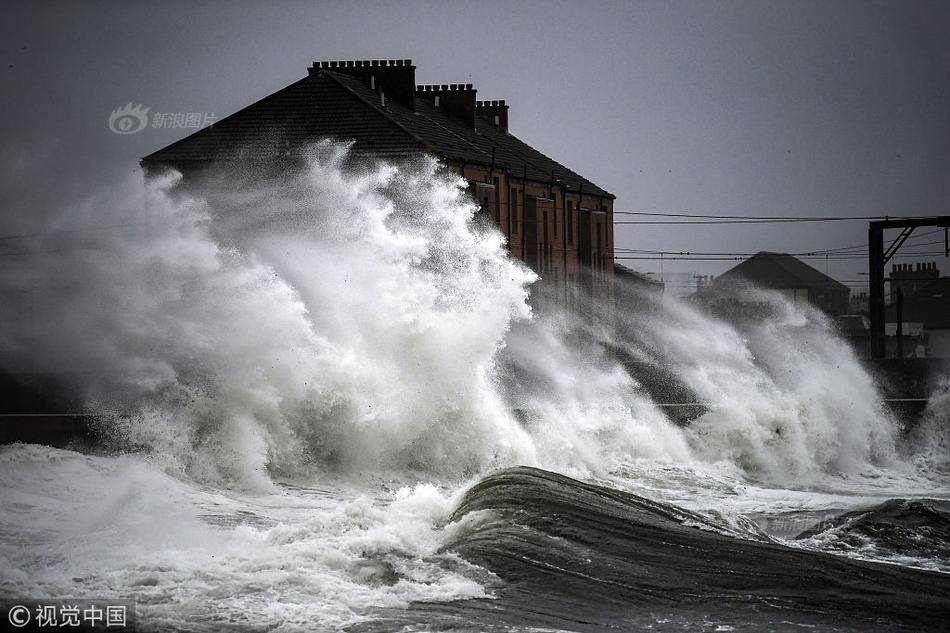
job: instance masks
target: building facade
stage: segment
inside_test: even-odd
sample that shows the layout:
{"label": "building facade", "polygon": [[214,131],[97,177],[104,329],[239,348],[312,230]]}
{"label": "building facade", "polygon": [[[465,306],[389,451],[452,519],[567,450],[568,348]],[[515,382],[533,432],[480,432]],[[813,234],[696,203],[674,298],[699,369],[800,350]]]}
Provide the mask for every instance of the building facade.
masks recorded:
{"label": "building facade", "polygon": [[294,150],[327,138],[351,142],[353,154],[398,159],[426,153],[438,157],[448,170],[468,180],[470,193],[480,205],[481,211],[506,236],[511,254],[535,270],[541,276],[535,296],[579,309],[577,297],[612,303],[614,267],[613,195],[513,136],[508,129],[509,106],[504,100],[480,101],[472,84],[417,85],[412,60],[362,60],[314,62],[306,77],[220,121],[142,159],[146,174],[169,167],[181,171],[186,178],[220,162],[264,162],[276,155],[293,155]]}
{"label": "building facade", "polygon": [[[891,300],[885,309],[885,332],[889,339],[896,336],[899,328],[902,340],[898,350],[892,350],[888,341],[888,356],[950,358],[950,277],[940,275],[936,262],[919,263],[914,267],[908,264],[893,265],[890,277],[891,287]],[[915,333],[920,341],[913,339]]]}

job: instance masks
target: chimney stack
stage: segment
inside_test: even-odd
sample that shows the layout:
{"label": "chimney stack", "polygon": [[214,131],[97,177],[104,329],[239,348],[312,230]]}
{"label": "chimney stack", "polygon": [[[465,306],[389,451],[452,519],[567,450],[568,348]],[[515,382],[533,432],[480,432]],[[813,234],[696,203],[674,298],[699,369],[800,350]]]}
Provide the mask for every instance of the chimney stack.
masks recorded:
{"label": "chimney stack", "polygon": [[475,117],[476,91],[471,84],[449,84],[445,85],[416,85],[415,96],[426,100],[446,115],[461,122],[470,128],[475,129]]}
{"label": "chimney stack", "polygon": [[408,108],[414,109],[415,67],[410,59],[397,59],[395,60],[371,60],[327,61],[315,62],[307,71],[311,74],[326,70],[359,78],[373,90],[381,95],[385,95],[385,99],[395,101]]}
{"label": "chimney stack", "polygon": [[479,117],[487,121],[494,127],[503,132],[508,132],[508,107],[504,100],[494,100],[492,101],[480,101],[476,102],[476,112]]}

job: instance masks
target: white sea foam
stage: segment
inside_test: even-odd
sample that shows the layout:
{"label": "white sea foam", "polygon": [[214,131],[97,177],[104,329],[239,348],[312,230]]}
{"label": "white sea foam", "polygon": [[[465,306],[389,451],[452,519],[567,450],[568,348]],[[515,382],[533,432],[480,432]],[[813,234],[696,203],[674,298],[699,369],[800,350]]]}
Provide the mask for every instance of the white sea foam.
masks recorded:
{"label": "white sea foam", "polygon": [[[147,208],[148,225],[134,232],[92,232],[70,250],[55,249],[0,272],[3,289],[27,291],[41,303],[28,319],[9,320],[0,341],[0,359],[14,371],[73,372],[116,457],[100,457],[20,445],[0,451],[4,535],[0,589],[22,595],[135,595],[150,623],[205,627],[229,620],[295,630],[317,621],[331,630],[362,618],[369,608],[488,595],[491,576],[439,552],[447,518],[464,484],[496,467],[527,464],[603,481],[719,515],[743,529],[737,513],[849,505],[846,497],[916,479],[895,455],[895,424],[882,411],[871,379],[818,315],[775,296],[763,297],[776,309],[774,319],[740,329],[674,300],[665,300],[661,317],[637,316],[632,339],[555,310],[533,315],[527,297],[536,275],[507,256],[503,236],[479,221],[459,179],[445,174],[433,160],[347,167],[347,148],[326,143],[316,147],[304,172],[257,183],[220,175],[182,189],[174,175],[127,187],[95,204]],[[636,381],[595,340],[662,368],[708,406],[707,412],[684,429],[672,423]],[[820,494],[783,489],[804,487],[827,490]],[[95,217],[95,205],[83,204],[80,212]]]}
{"label": "white sea foam", "polygon": [[[535,274],[507,256],[502,235],[473,220],[475,205],[463,194],[463,180],[443,174],[434,160],[344,168],[347,148],[327,143],[317,146],[302,174],[255,182],[211,178],[182,190],[173,175],[150,181],[145,194],[150,225],[135,235],[95,234],[83,248],[31,261],[28,279],[4,274],[3,284],[45,288],[46,306],[19,329],[11,326],[0,350],[6,363],[82,373],[86,398],[100,411],[126,413],[113,419],[110,431],[127,445],[144,445],[168,468],[205,482],[266,490],[270,474],[297,475],[313,466],[353,472],[419,472],[451,477],[469,476],[495,466],[523,463],[582,474],[604,472],[631,459],[724,462],[775,481],[798,481],[822,473],[856,473],[893,461],[894,424],[881,410],[872,381],[817,314],[770,295],[775,317],[743,331],[670,299],[656,318],[637,318],[637,341],[611,341],[636,356],[645,347],[710,409],[684,431],[673,426],[619,364],[604,360],[601,347],[571,337],[582,321],[551,309],[541,318],[533,317],[526,298]],[[612,331],[600,328],[588,337],[613,339]],[[127,193],[116,196],[122,203],[142,197]]]}
{"label": "white sea foam", "polygon": [[363,618],[374,608],[405,607],[412,601],[485,597],[490,575],[438,550],[444,541],[440,529],[455,505],[454,497],[427,484],[370,497],[351,488],[335,488],[316,494],[301,494],[293,489],[246,496],[232,491],[225,493],[180,481],[165,474],[151,464],[129,457],[96,457],[44,447],[16,445],[0,449],[0,483],[3,487],[4,509],[0,522],[4,537],[0,552],[0,592],[6,596],[127,598],[134,595],[140,615],[152,628],[216,630],[228,621],[271,630],[338,630]]}

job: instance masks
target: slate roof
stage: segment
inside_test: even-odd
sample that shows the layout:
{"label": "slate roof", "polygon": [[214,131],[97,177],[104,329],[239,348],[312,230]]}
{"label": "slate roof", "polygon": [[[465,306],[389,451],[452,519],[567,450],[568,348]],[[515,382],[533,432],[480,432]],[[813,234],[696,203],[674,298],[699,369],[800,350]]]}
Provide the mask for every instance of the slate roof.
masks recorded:
{"label": "slate roof", "polygon": [[775,253],[762,251],[752,256],[716,278],[713,285],[720,285],[740,280],[747,280],[761,286],[781,289],[819,287],[824,288],[833,287],[845,291],[849,291],[847,286],[828,276],[787,253]]}
{"label": "slate roof", "polygon": [[416,97],[414,111],[389,98],[383,106],[377,93],[359,78],[321,68],[304,78],[219,121],[143,158],[143,165],[238,160],[274,151],[290,151],[326,138],[354,141],[354,153],[391,157],[430,153],[449,161],[507,168],[513,177],[519,178],[526,173],[528,180],[546,184],[554,177],[565,190],[577,191],[582,187],[585,194],[614,198],[612,194],[511,135],[478,118],[475,130],[444,114],[425,99]]}
{"label": "slate roof", "polygon": [[656,287],[663,287],[664,283],[647,275],[634,270],[621,264],[615,263],[613,264],[615,278],[616,277],[630,280],[636,283],[641,283]]}

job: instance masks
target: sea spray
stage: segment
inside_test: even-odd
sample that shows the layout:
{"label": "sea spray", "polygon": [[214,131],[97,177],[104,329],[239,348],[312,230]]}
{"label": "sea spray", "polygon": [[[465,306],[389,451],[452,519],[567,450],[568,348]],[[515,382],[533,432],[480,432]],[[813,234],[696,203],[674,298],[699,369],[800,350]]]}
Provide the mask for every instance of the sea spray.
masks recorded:
{"label": "sea spray", "polygon": [[[29,263],[70,291],[29,326],[48,334],[25,345],[26,332],[13,330],[4,339],[4,358],[29,355],[46,362],[45,370],[82,371],[84,395],[98,412],[122,412],[121,439],[131,445],[144,445],[191,477],[242,486],[264,485],[268,471],[290,473],[309,464],[345,470],[414,470],[462,474],[499,462],[533,461],[533,447],[492,387],[492,362],[512,319],[528,319],[527,288],[534,274],[506,256],[501,235],[475,227],[473,203],[462,193],[461,180],[441,173],[437,162],[427,159],[400,166],[375,164],[353,173],[340,169],[345,151],[326,143],[290,187],[262,191],[258,185],[200,196],[201,187],[177,189],[174,175],[147,183],[149,228],[133,236],[101,233],[87,249],[48,256]],[[249,230],[259,215],[270,220],[264,230]]]}
{"label": "sea spray", "polygon": [[[39,309],[5,323],[0,343],[2,365],[12,371],[65,372],[78,381],[88,409],[100,417],[106,456],[24,445],[0,448],[0,532],[0,588],[6,596],[85,595],[135,597],[146,628],[217,631],[226,626],[284,630],[336,630],[377,616],[376,608],[404,609],[414,602],[491,597],[499,579],[445,548],[498,517],[468,515],[467,524],[447,524],[466,489],[495,467],[526,464],[649,493],[658,508],[671,499],[717,521],[717,514],[734,524],[727,534],[749,534],[739,513],[844,508],[869,489],[861,475],[893,467],[894,430],[870,379],[822,317],[773,295],[761,295],[775,313],[762,322],[734,324],[672,299],[633,314],[618,305],[619,329],[611,319],[589,319],[551,305],[535,314],[527,300],[537,276],[507,255],[503,236],[480,218],[461,181],[428,158],[394,164],[354,160],[345,146],[323,142],[298,169],[261,179],[226,170],[184,182],[174,173],[131,184],[95,202],[146,220],[130,230],[87,232],[71,244],[39,243],[36,253],[0,270],[6,296],[30,296]],[[673,425],[627,360],[651,367],[705,404],[706,412],[688,424]],[[845,494],[803,489],[850,478]],[[82,213],[94,219],[96,205],[82,204]],[[565,526],[583,537],[591,526]],[[514,543],[525,531],[512,523]]]}
{"label": "sea spray", "polygon": [[900,446],[901,452],[908,461],[915,464],[920,471],[929,473],[933,476],[950,477],[950,373],[939,377],[919,421],[910,430]]}
{"label": "sea spray", "polygon": [[[536,275],[507,255],[503,236],[480,219],[461,179],[446,173],[434,159],[422,158],[394,164],[353,158],[344,144],[317,144],[299,167],[263,179],[224,169],[184,182],[174,173],[148,179],[145,192],[147,225],[132,233],[94,232],[76,249],[45,253],[27,262],[26,283],[8,268],[3,285],[44,289],[46,306],[29,320],[7,328],[0,350],[5,364],[80,376],[84,396],[115,446],[144,448],[166,467],[199,480],[243,487],[268,487],[271,475],[292,476],[318,469],[340,472],[423,473],[463,479],[499,466],[529,463],[577,475],[603,473],[636,459],[721,463],[755,476],[786,483],[830,473],[855,473],[887,463],[893,450],[894,424],[881,410],[873,382],[817,312],[758,290],[757,300],[772,305],[771,317],[738,327],[669,297],[651,310],[631,312],[599,306],[604,318],[589,319],[547,303],[541,315],[533,314],[527,298]],[[707,405],[707,412],[683,429],[676,428],[606,346],[660,367]],[[139,198],[129,186],[115,197],[120,204]]]}
{"label": "sea spray", "polygon": [[637,332],[635,339],[615,343],[628,350],[629,355],[663,367],[706,407],[705,413],[692,421],[683,432],[699,459],[736,465],[749,475],[784,484],[804,484],[824,474],[854,474],[893,463],[897,425],[884,410],[874,382],[824,316],[810,306],[790,302],[778,293],[746,287],[740,300],[767,310],[767,316],[722,320],[687,302],[664,298],[662,309],[620,317],[634,321],[625,331]]}

